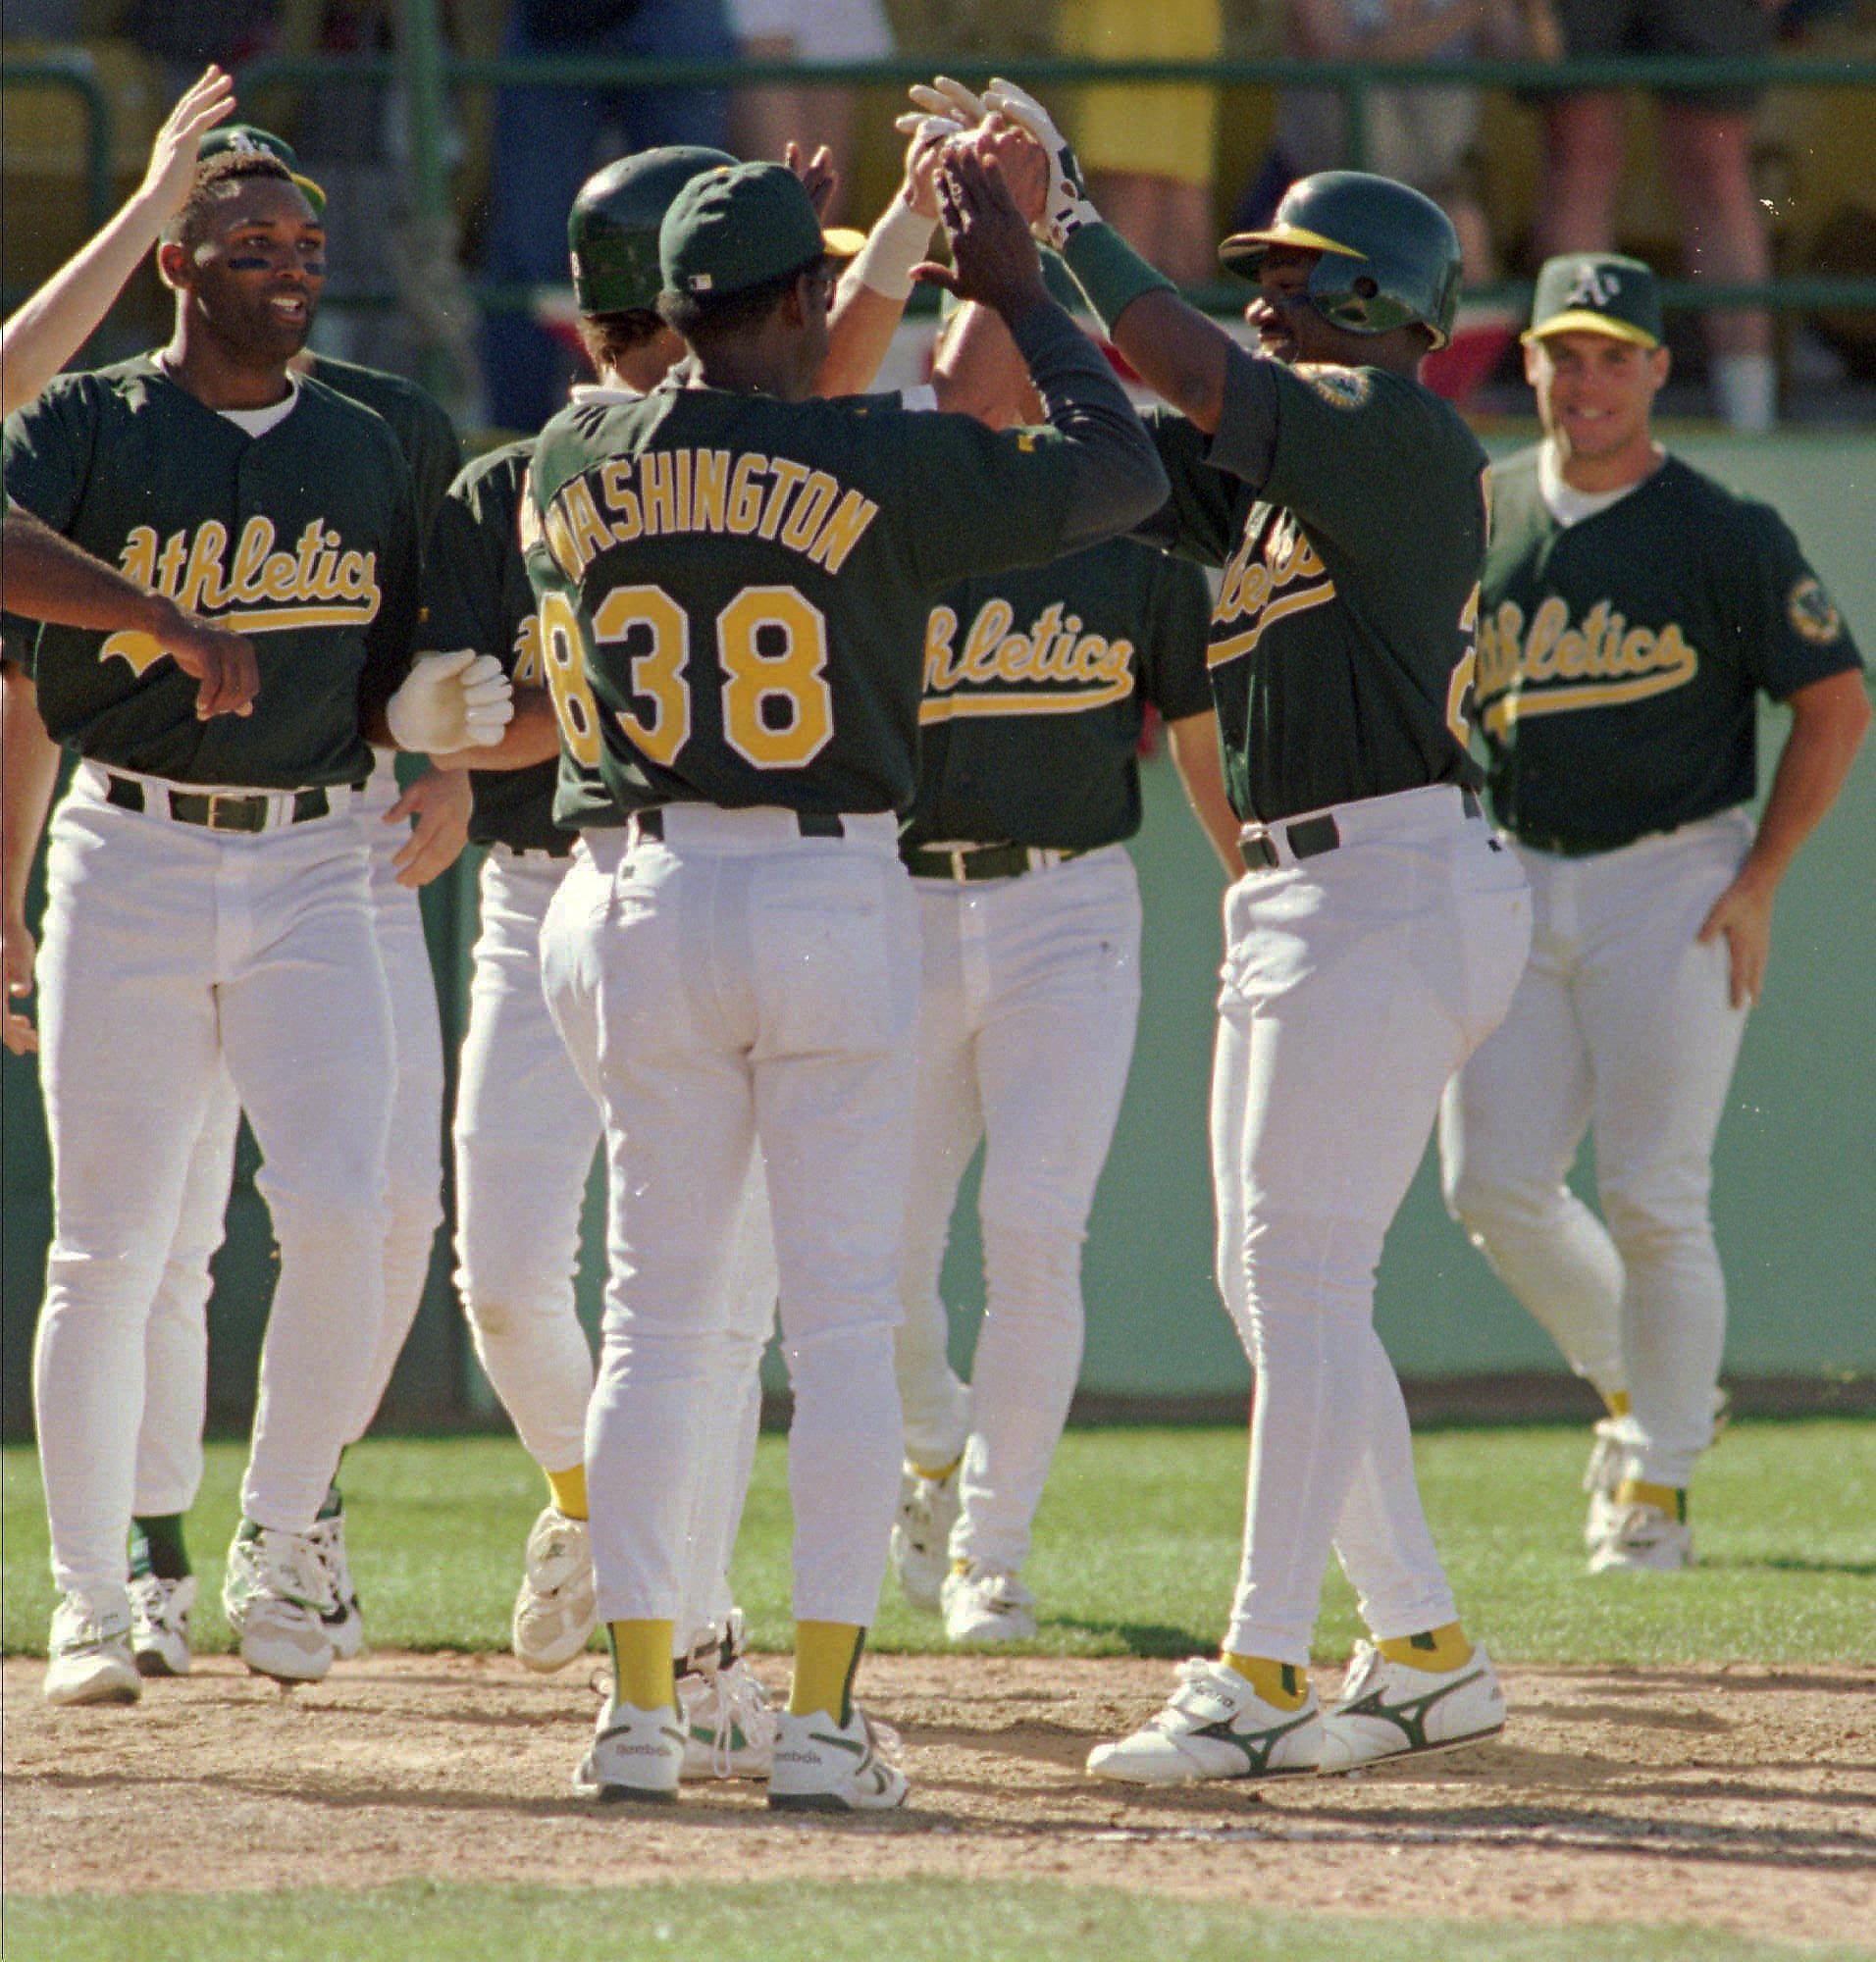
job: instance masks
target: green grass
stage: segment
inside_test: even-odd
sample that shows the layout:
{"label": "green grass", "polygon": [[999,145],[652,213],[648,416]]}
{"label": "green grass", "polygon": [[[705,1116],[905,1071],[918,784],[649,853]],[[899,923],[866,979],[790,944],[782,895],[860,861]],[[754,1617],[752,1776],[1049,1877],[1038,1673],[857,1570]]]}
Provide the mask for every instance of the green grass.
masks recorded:
{"label": "green grass", "polygon": [[6,1954],[17,1962],[82,1962],[129,1953],[145,1962],[458,1962],[466,1957],[500,1957],[502,1962],[568,1962],[568,1958],[628,1958],[637,1962],[1031,1962],[1071,1955],[1079,1962],[1136,1962],[1145,1957],[1179,1957],[1181,1962],[1832,1962],[1859,1951],[1758,1941],[1706,1930],[1613,1927],[1542,1928],[1247,1912],[1243,1907],[1150,1898],[1103,1889],[1019,1882],[989,1887],[930,1882],[863,1885],[800,1883],[735,1885],[563,1890],[409,1885],[362,1893],[279,1894],[239,1899],[146,1896],[133,1903],[85,1897],[11,1903],[6,1911]]}
{"label": "green grass", "polygon": [[[1682,1575],[1586,1578],[1582,1572],[1580,1476],[1588,1434],[1565,1426],[1432,1432],[1417,1445],[1423,1492],[1468,1624],[1505,1662],[1662,1665],[1706,1661],[1876,1663],[1876,1420],[1737,1423],[1702,1468],[1694,1500],[1701,1567]],[[1070,1432],[1060,1451],[1026,1575],[1042,1599],[1041,1650],[1061,1654],[1183,1656],[1216,1642],[1236,1570],[1245,1444],[1241,1431],[1143,1428]],[[344,1474],[352,1554],[373,1641],[382,1648],[500,1649],[526,1529],[543,1497],[539,1477],[512,1441],[474,1439],[372,1440],[349,1453]],[[36,1463],[28,1448],[0,1453],[5,1557],[0,1625],[7,1653],[41,1652],[53,1602]],[[736,1583],[758,1648],[788,1645],[788,1510],[781,1440],[762,1439],[736,1566]],[[222,1551],[235,1518],[241,1447],[213,1445],[192,1537],[203,1584],[197,1646],[227,1642],[217,1604]],[[870,1644],[880,1650],[931,1648],[936,1625],[908,1611],[889,1582]],[[1339,1660],[1360,1630],[1347,1585],[1332,1572],[1326,1588],[1317,1654]]]}

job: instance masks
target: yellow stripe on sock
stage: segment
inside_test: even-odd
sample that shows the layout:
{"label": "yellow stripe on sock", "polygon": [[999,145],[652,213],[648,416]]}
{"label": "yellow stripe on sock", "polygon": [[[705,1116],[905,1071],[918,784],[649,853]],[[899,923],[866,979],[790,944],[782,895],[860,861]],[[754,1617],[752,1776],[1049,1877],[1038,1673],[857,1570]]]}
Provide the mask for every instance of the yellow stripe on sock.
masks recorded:
{"label": "yellow stripe on sock", "polygon": [[1611,1392],[1600,1392],[1610,1417],[1618,1419],[1628,1416],[1632,1408],[1630,1395],[1625,1389]]}
{"label": "yellow stripe on sock", "polygon": [[1297,1666],[1269,1659],[1223,1651],[1221,1660],[1229,1668],[1250,1681],[1261,1700],[1280,1710],[1293,1711],[1301,1708],[1307,1698],[1308,1686],[1305,1672]]}
{"label": "yellow stripe on sock", "polygon": [[1461,1624],[1454,1622],[1434,1629],[1408,1636],[1380,1639],[1374,1645],[1389,1660],[1432,1673],[1445,1673],[1461,1668],[1472,1656],[1474,1646],[1464,1633]]}
{"label": "yellow stripe on sock", "polygon": [[937,1469],[929,1469],[910,1461],[911,1469],[921,1478],[935,1482],[943,1482],[958,1471],[962,1464],[962,1452],[944,1467]]}
{"label": "yellow stripe on sock", "polygon": [[546,1472],[546,1476],[554,1508],[569,1519],[583,1521],[589,1519],[588,1498],[585,1470],[582,1462],[562,1472]]}
{"label": "yellow stripe on sock", "polygon": [[788,1705],[789,1714],[798,1717],[825,1711],[842,1727],[852,1718],[851,1690],[866,1629],[862,1626],[825,1622],[802,1621],[797,1623],[794,1676]]}
{"label": "yellow stripe on sock", "polygon": [[614,1701],[647,1710],[674,1706],[676,1701],[672,1652],[674,1622],[670,1620],[614,1621],[606,1626],[613,1663],[615,1683]]}
{"label": "yellow stripe on sock", "polygon": [[1685,1523],[1688,1516],[1688,1495],[1685,1488],[1675,1488],[1626,1477],[1617,1488],[1614,1501],[1617,1506],[1645,1505],[1654,1507],[1681,1523]]}

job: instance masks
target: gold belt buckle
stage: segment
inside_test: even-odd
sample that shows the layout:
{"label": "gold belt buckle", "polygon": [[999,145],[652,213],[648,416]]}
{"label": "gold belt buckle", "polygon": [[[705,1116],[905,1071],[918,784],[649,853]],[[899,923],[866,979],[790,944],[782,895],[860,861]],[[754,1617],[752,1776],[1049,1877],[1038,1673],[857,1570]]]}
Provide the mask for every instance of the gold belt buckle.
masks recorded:
{"label": "gold belt buckle", "polygon": [[219,821],[221,808],[226,800],[226,793],[209,793],[207,803],[207,828],[214,829],[223,828]]}

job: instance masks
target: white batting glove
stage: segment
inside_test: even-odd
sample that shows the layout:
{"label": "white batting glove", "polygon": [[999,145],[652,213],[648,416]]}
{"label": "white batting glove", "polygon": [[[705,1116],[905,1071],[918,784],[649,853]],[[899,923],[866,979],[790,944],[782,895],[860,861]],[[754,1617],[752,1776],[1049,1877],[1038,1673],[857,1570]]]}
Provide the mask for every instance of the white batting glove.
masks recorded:
{"label": "white batting glove", "polygon": [[1077,158],[1043,105],[1013,82],[994,77],[982,100],[985,108],[1023,129],[1043,150],[1050,166],[1050,182],[1045,219],[1032,228],[1038,238],[1061,252],[1072,234],[1087,225],[1099,222],[1101,216],[1088,198]]}
{"label": "white batting glove", "polygon": [[396,746],[408,751],[442,753],[496,744],[513,713],[512,686],[496,657],[462,648],[451,652],[420,655],[387,705],[387,721]]}
{"label": "white batting glove", "polygon": [[979,126],[989,113],[989,106],[984,99],[951,77],[938,76],[930,85],[913,84],[908,93],[920,110],[932,116],[958,121],[964,129]]}

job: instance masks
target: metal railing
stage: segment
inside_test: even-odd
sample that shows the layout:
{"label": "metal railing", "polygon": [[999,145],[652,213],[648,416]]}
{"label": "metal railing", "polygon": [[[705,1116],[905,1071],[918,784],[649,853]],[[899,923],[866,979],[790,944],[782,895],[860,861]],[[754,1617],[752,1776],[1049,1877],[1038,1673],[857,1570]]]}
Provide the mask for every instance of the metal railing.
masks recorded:
{"label": "metal railing", "polygon": [[85,186],[87,227],[93,233],[109,220],[113,206],[112,155],[115,131],[112,108],[92,56],[81,48],[70,52],[11,60],[0,67],[0,89],[53,88],[78,94],[85,110]]}
{"label": "metal railing", "polygon": [[[1027,57],[987,64],[981,57],[917,55],[858,64],[651,60],[575,56],[473,58],[451,53],[418,24],[431,13],[430,0],[411,0],[406,49],[398,56],[271,58],[255,63],[239,77],[242,93],[341,81],[403,82],[412,92],[413,212],[434,226],[442,221],[448,195],[437,141],[443,96],[456,89],[524,86],[614,91],[632,88],[758,86],[767,83],[839,86],[902,85],[947,72],[982,83],[992,72],[1031,88],[1109,83],[1331,89],[1344,100],[1350,168],[1362,168],[1370,149],[1369,98],[1374,88],[1472,86],[1543,96],[1593,89],[1876,88],[1876,59],[1803,56],[1759,59],[1655,56],[1556,62],[1473,60],[1444,63],[1307,62],[1289,58],[1226,59],[1205,62],[1100,61],[1066,57]],[[1669,308],[1701,311],[1756,306],[1782,311],[1876,308],[1876,279],[1805,276],[1747,285],[1680,280],[1662,282],[1662,299]],[[479,305],[490,312],[525,311],[534,296],[529,288],[484,283],[473,286]],[[1515,304],[1528,296],[1530,284],[1510,281],[1468,290],[1470,298]],[[1221,284],[1193,296],[1217,308],[1233,305],[1236,288]],[[384,290],[350,295],[351,304],[389,305],[395,294]]]}

